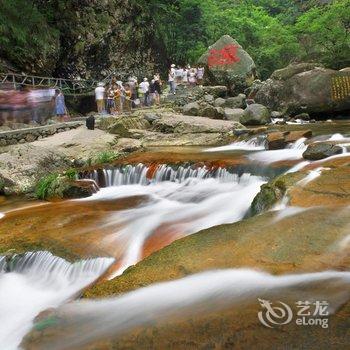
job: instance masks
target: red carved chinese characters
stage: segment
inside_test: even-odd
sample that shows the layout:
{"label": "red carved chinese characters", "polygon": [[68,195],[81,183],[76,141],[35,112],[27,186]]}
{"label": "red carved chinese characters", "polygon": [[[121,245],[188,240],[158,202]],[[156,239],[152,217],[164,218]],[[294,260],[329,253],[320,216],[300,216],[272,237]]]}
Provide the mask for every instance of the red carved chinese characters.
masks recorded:
{"label": "red carved chinese characters", "polygon": [[240,59],[237,55],[238,46],[231,44],[229,44],[220,50],[212,49],[210,51],[208,59],[208,65],[209,67],[226,65],[235,63],[240,61]]}

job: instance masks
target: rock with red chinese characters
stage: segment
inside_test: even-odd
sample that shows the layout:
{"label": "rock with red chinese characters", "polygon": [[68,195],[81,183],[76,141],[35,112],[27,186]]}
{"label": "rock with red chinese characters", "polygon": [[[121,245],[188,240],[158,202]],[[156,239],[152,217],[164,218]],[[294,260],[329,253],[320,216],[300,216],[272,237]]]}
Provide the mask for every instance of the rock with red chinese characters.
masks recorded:
{"label": "rock with red chinese characters", "polygon": [[260,103],[270,108],[271,110],[280,111],[288,115],[300,117],[301,112],[305,118],[307,112],[310,115],[333,112],[345,112],[350,110],[350,72],[346,70],[335,70],[323,68],[321,65],[303,63],[301,64],[294,64],[274,72],[271,77],[260,85],[254,97],[256,103]]}
{"label": "rock with red chinese characters", "polygon": [[199,60],[199,64],[205,65],[206,69],[205,80],[207,84],[211,84],[226,85],[230,91],[236,93],[243,92],[255,77],[255,63],[251,57],[241,46],[238,42],[228,35],[223,35],[218,41],[208,48],[207,52],[204,53]]}

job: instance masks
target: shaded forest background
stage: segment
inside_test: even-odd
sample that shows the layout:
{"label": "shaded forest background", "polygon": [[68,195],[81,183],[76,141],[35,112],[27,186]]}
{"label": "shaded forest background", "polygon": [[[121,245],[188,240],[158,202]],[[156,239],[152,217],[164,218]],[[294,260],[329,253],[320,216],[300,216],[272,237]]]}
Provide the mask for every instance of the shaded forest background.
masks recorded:
{"label": "shaded forest background", "polygon": [[89,78],[99,78],[116,69],[146,75],[155,70],[163,71],[170,62],[180,64],[195,63],[202,53],[223,34],[228,34],[235,38],[254,59],[262,78],[268,77],[272,71],[297,61],[316,61],[337,69],[350,66],[350,0],[310,0],[306,1],[296,0],[177,0],[173,1],[159,0],[1,0],[0,5],[0,69],[47,75]]}

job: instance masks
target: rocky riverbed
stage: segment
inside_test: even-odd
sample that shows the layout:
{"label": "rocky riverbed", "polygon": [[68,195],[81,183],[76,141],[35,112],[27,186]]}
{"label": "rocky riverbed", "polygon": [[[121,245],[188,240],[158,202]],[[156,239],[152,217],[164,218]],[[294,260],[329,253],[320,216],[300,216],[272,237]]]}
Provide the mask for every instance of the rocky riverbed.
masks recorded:
{"label": "rocky riverbed", "polygon": [[[310,121],[305,114],[303,123],[296,123],[295,116],[279,115],[277,123],[270,109],[258,104],[248,104],[246,96],[226,97],[226,87],[210,87],[183,92],[159,108],[139,109],[126,116],[96,116],[96,130],[88,130],[83,126],[23,144],[3,146],[0,150],[0,172],[2,197],[0,204],[0,275],[5,277],[8,291],[1,301],[11,313],[17,291],[25,290],[26,298],[22,308],[23,320],[9,322],[2,337],[4,342],[28,349],[67,348],[71,349],[168,348],[254,348],[258,342],[260,348],[282,348],[286,340],[296,349],[308,343],[311,348],[335,345],[340,349],[347,344],[349,311],[349,241],[348,237],[350,194],[350,123],[347,119]],[[275,303],[281,301],[290,306],[292,313],[297,314],[297,302],[301,300],[326,300],[330,305],[329,326],[300,327],[292,322],[273,328],[263,326],[257,316],[267,299]],[[230,117],[237,102],[247,105],[239,117]],[[80,291],[84,301],[72,301]]]}

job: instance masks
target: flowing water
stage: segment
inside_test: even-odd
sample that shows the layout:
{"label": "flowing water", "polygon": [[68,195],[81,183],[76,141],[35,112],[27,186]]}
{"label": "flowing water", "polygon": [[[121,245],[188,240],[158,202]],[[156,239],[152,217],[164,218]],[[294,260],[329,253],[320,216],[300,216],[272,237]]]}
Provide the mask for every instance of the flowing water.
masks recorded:
{"label": "flowing water", "polygon": [[121,259],[119,269],[111,276],[114,277],[123,272],[127,267],[136,263],[142,258],[142,251],[148,239],[160,230],[162,235],[158,238],[158,244],[164,245],[168,242],[206,228],[225,223],[231,223],[242,219],[248,210],[250,204],[262,185],[266,180],[260,177],[244,174],[240,176],[221,168],[211,169],[204,167],[179,166],[175,169],[166,165],[160,165],[155,168],[140,165],[105,170],[99,175],[95,171],[91,176],[95,181],[107,185],[87,200],[113,200],[124,197],[140,195],[148,198],[147,204],[131,209],[118,212],[115,216],[110,218],[108,224],[120,228],[103,239],[105,244],[125,247],[125,251]]}
{"label": "flowing water", "polygon": [[[332,271],[295,275],[275,276],[265,273],[247,269],[228,269],[200,273],[178,280],[161,283],[134,291],[119,297],[95,302],[87,301],[76,302],[63,306],[60,311],[64,318],[63,328],[66,336],[64,340],[55,338],[50,340],[50,348],[58,350],[67,349],[101,338],[114,337],[136,327],[152,324],[161,320],[179,320],[220,310],[242,306],[262,298],[268,300],[282,294],[286,298],[297,300],[328,300],[331,306],[330,312],[334,312],[350,295],[350,272],[336,272]],[[91,330],[88,334],[84,333],[85,328]],[[331,284],[335,288],[328,288]]]}
{"label": "flowing water", "polygon": [[23,336],[30,330],[34,317],[46,309],[59,306],[62,303],[75,296],[75,294],[98,278],[113,263],[114,259],[108,258],[102,258],[83,260],[72,264],[47,252],[37,252],[14,256],[8,262],[6,257],[0,257],[0,340],[1,348],[7,350],[16,349],[19,345]]}
{"label": "flowing water", "polygon": [[[17,349],[23,336],[30,330],[33,320],[41,311],[64,304],[100,276],[113,264],[108,277],[113,278],[155,251],[178,239],[210,227],[240,221],[248,214],[251,203],[263,184],[278,173],[298,171],[311,163],[302,159],[302,154],[306,148],[306,139],[301,139],[283,150],[267,151],[265,138],[254,138],[222,147],[203,150],[207,154],[219,154],[226,159],[235,158],[238,151],[243,153],[244,163],[237,166],[221,166],[206,164],[130,164],[92,171],[82,176],[95,180],[100,187],[99,191],[88,198],[65,202],[67,207],[72,208],[71,217],[60,223],[60,227],[69,226],[82,208],[99,208],[110,205],[110,210],[96,221],[97,225],[89,228],[90,220],[83,223],[79,229],[86,238],[89,230],[105,230],[99,239],[90,240],[89,244],[101,247],[117,259],[107,258],[89,259],[74,263],[70,263],[47,252],[28,253],[20,256],[0,257],[0,343],[4,349]],[[173,315],[198,313],[233,305],[255,298],[263,293],[267,297],[289,290],[295,292],[305,290],[311,295],[316,292],[312,287],[314,281],[327,285],[334,280],[338,287],[335,292],[327,290],[319,296],[334,299],[335,307],[348,298],[348,293],[339,290],[349,291],[350,281],[349,273],[331,272],[275,277],[266,273],[249,270],[234,269],[208,272],[141,289],[121,297],[105,301],[69,303],[61,309],[69,317],[68,327],[73,324],[76,330],[70,339],[55,345],[59,348],[64,348],[114,334]],[[287,198],[273,209],[279,211],[274,222],[297,214],[306,209],[287,207]],[[313,181],[329,168],[322,167],[322,160],[317,168],[309,171],[306,177],[298,183],[302,187]],[[4,210],[0,215],[0,223],[26,212],[26,208]],[[39,216],[52,206],[59,216],[65,204],[40,204],[34,208]],[[322,139],[344,144],[343,154],[334,157],[342,157],[347,155],[346,137],[339,133]],[[127,206],[119,205],[115,210],[112,206],[132,197],[141,199]],[[79,327],[87,326],[95,331],[79,336]],[[101,214],[101,210],[96,210],[96,217]]]}

